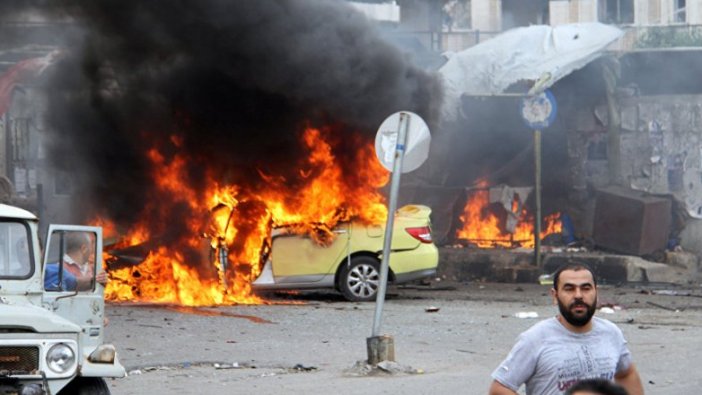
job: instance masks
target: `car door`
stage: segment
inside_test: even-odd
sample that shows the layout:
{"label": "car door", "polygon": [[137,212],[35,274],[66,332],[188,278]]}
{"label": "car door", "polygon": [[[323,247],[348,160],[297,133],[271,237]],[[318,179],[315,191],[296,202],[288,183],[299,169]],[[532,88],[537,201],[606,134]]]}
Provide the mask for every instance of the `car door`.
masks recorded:
{"label": "car door", "polygon": [[308,235],[282,235],[275,237],[272,241],[271,257],[273,274],[277,283],[306,283],[319,281],[326,275],[333,272],[343,256],[348,254],[349,240],[348,224],[343,224],[334,229],[335,237],[330,245],[321,245]]}
{"label": "car door", "polygon": [[[45,307],[53,311],[57,314],[81,326],[84,334],[85,345],[100,345],[103,340],[104,301],[103,297],[104,287],[95,281],[96,272],[102,271],[102,229],[98,227],[67,225],[50,225],[44,255],[44,294],[43,299]],[[84,260],[89,269],[82,275],[87,280],[87,287],[78,289],[70,287],[68,261]],[[80,258],[71,257],[71,250],[77,239],[82,243],[88,242],[88,252],[82,254]]]}

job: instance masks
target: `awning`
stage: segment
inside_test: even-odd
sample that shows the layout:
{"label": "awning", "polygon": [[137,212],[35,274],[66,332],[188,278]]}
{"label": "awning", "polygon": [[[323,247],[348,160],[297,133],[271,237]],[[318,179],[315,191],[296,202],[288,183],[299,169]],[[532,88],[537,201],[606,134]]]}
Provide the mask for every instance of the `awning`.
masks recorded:
{"label": "awning", "polygon": [[439,71],[443,79],[445,97],[441,116],[445,122],[456,118],[460,110],[462,95],[483,96],[503,94],[508,87],[517,82],[527,81],[531,87],[537,80],[542,88],[548,88],[557,81],[574,71],[583,67],[600,56],[608,45],[620,38],[624,32],[616,27],[599,23],[580,23],[552,27],[544,25],[517,28],[505,32],[491,39],[452,55]]}

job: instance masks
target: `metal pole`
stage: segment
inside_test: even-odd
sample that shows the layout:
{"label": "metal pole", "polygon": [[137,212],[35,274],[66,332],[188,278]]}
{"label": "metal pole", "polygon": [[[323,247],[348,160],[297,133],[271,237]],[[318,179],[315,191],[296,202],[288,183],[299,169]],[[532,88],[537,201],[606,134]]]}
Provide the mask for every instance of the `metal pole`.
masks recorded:
{"label": "metal pole", "polygon": [[43,186],[42,182],[36,185],[36,212],[39,219],[39,235],[43,235],[47,233],[44,228],[46,227],[47,221],[44,215],[44,205]]}
{"label": "metal pole", "polygon": [[541,216],[542,218],[541,209],[541,130],[534,130],[534,137],[535,173],[536,213],[535,217],[534,238],[535,243],[534,252],[535,257],[534,262],[537,267],[541,267],[541,261],[540,248],[541,242],[540,238],[541,230]]}
{"label": "metal pole", "polygon": [[398,128],[398,134],[395,152],[388,209],[388,214],[386,224],[381,266],[380,283],[376,299],[376,305],[372,335],[374,337],[378,336],[380,331],[382,311],[386,293],[389,262],[394,221],[394,216],[397,204],[397,198],[399,190],[402,165],[405,149],[407,132],[409,128],[410,118],[409,114],[401,113]]}

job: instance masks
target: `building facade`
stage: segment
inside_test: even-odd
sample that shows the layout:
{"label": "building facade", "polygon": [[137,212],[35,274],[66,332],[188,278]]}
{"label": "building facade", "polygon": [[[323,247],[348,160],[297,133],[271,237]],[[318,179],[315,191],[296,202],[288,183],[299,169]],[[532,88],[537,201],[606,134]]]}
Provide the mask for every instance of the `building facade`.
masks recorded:
{"label": "building facade", "polygon": [[466,29],[490,31],[500,31],[519,26],[527,26],[531,24],[545,24],[556,25],[583,22],[597,22],[639,26],[685,24],[702,24],[702,1],[696,0],[531,0],[450,0],[444,6],[444,12],[450,15],[452,22],[448,29]]}
{"label": "building facade", "polygon": [[[574,23],[598,22],[618,25],[628,29],[628,33],[620,49],[629,49],[635,46],[636,39],[651,29],[664,27],[679,30],[696,30],[702,23],[702,0],[451,0],[441,3],[435,3],[433,7],[441,7],[440,28],[431,29],[438,24],[429,22],[426,26],[419,26],[414,22],[410,28],[420,31],[425,29],[437,32],[442,37],[433,40],[433,49],[444,51],[459,51],[493,37],[503,31],[517,27],[544,24],[553,26]],[[414,14],[415,2],[407,0],[401,14]],[[427,12],[427,20],[435,19],[431,12]],[[423,8],[432,8],[432,3],[428,2]]]}

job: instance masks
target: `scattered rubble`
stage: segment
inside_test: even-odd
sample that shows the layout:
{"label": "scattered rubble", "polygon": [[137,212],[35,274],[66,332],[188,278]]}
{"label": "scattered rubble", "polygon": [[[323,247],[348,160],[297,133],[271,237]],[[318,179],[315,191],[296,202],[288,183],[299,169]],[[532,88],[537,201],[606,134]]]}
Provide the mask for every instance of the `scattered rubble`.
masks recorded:
{"label": "scattered rubble", "polygon": [[392,375],[394,376],[399,375],[409,375],[424,374],[424,369],[416,369],[406,365],[403,365],[393,361],[381,361],[375,366],[368,364],[366,360],[358,360],[351,368],[344,370],[344,375],[349,376],[356,377]]}
{"label": "scattered rubble", "polygon": [[317,367],[313,366],[305,366],[302,364],[297,363],[291,370],[294,371],[301,372],[305,372],[314,371],[318,369]]}
{"label": "scattered rubble", "polygon": [[234,362],[230,364],[223,364],[215,363],[214,366],[215,369],[240,369],[242,368],[239,364],[238,362]]}

